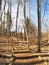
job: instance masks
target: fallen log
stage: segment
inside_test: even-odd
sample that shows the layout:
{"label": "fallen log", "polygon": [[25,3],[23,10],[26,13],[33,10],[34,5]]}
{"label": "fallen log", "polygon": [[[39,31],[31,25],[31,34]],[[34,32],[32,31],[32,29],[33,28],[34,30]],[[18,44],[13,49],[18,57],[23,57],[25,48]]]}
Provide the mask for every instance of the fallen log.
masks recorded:
{"label": "fallen log", "polygon": [[44,61],[44,58],[43,58],[39,57],[41,58],[29,59],[18,59],[17,61],[17,59],[13,62],[16,63],[33,63],[40,62]]}
{"label": "fallen log", "polygon": [[14,57],[26,57],[30,56],[34,57],[39,56],[43,57],[44,56],[49,56],[49,53],[33,53],[35,54],[31,53],[22,53],[18,54],[13,54]]}

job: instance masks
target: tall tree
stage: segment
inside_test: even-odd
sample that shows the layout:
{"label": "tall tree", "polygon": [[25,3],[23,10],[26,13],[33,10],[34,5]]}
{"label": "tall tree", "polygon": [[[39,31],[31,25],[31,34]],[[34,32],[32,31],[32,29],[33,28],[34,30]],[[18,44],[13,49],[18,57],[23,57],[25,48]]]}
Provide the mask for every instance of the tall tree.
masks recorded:
{"label": "tall tree", "polygon": [[9,0],[8,1],[8,8],[6,16],[7,14],[7,36],[11,35],[10,34],[10,14],[9,9],[10,5],[9,7],[10,3],[9,5]]}
{"label": "tall tree", "polygon": [[4,12],[4,18],[2,24],[2,30],[4,33],[5,27],[5,10],[6,4],[6,0],[4,0],[4,6],[2,15]]}
{"label": "tall tree", "polygon": [[34,32],[38,30],[37,29],[33,22],[32,22],[30,18],[27,17],[25,23],[25,24],[27,31],[28,36],[30,34],[31,36],[33,32],[34,36],[36,33]]}
{"label": "tall tree", "polygon": [[1,0],[0,1],[0,21],[1,19]]}
{"label": "tall tree", "polygon": [[9,36],[10,35],[10,31],[12,22],[11,17],[11,4],[12,0],[9,1],[9,0],[8,1],[8,8],[6,16],[7,14],[7,35]]}
{"label": "tall tree", "polygon": [[[25,26],[26,16],[26,0],[24,0],[24,24]],[[25,28],[24,26],[24,41],[26,39],[26,35]]]}
{"label": "tall tree", "polygon": [[17,37],[17,23],[18,19],[19,11],[20,0],[18,0],[17,12],[16,15],[16,29],[15,34]]}
{"label": "tall tree", "polygon": [[40,46],[41,44],[41,0],[37,0],[38,12],[38,52],[41,52]]}
{"label": "tall tree", "polygon": [[[11,7],[12,3],[12,0],[10,0],[10,7],[9,5],[10,11],[10,20],[9,27],[11,30],[12,20],[11,16],[12,10],[11,11],[12,7],[12,5]],[[10,34],[11,36],[11,31]]]}
{"label": "tall tree", "polygon": [[0,1],[0,11],[1,9],[1,0]]}
{"label": "tall tree", "polygon": [[12,0],[10,0],[10,7],[9,5],[10,13],[10,22],[11,20],[11,16],[12,10],[11,12],[12,5],[11,7],[12,3]]}
{"label": "tall tree", "polygon": [[2,21],[1,9],[2,0],[0,0],[0,31],[2,28],[1,20]]}
{"label": "tall tree", "polygon": [[4,26],[5,24],[5,10],[6,4],[6,0],[4,0]]}

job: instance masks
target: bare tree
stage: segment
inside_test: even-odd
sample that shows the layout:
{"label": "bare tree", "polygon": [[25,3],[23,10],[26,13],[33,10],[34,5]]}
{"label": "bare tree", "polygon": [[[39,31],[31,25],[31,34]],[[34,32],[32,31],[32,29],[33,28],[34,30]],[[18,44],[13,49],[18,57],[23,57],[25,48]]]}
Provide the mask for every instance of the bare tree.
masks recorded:
{"label": "bare tree", "polygon": [[40,0],[37,0],[38,10],[38,52],[41,52],[40,46],[41,44],[41,10],[40,6],[41,8],[41,4]]}
{"label": "bare tree", "polygon": [[7,14],[7,38],[10,34],[9,35],[10,31],[10,24],[9,26],[10,22],[10,17],[9,6],[10,8],[9,4],[10,6],[9,0],[8,1],[8,8],[6,16]]}
{"label": "bare tree", "polygon": [[6,0],[4,0],[4,26],[5,24],[5,10],[6,4]]}
{"label": "bare tree", "polygon": [[7,35],[9,36],[10,35],[10,31],[12,22],[11,17],[11,4],[12,0],[9,1],[9,0],[8,1],[8,5],[7,16]]}
{"label": "bare tree", "polygon": [[0,1],[0,11],[1,9],[1,0]]}
{"label": "bare tree", "polygon": [[18,0],[17,12],[16,15],[16,29],[15,34],[17,37],[17,23],[18,19],[19,11],[20,0]]}
{"label": "bare tree", "polygon": [[[26,0],[24,0],[24,24],[25,26],[26,16]],[[26,39],[26,35],[25,28],[24,26],[24,41]]]}
{"label": "bare tree", "polygon": [[2,1],[4,2],[4,6],[3,11],[1,15],[4,14],[4,18],[2,24],[2,30],[4,33],[5,27],[5,10],[6,4],[6,0]]}
{"label": "bare tree", "polygon": [[[11,12],[12,6],[11,7],[12,3],[12,0],[10,0],[10,8],[9,6],[10,10],[10,24],[9,22],[10,26],[9,24],[11,30],[12,18],[11,20],[11,16],[12,10]],[[11,31],[10,34],[11,36]]]}
{"label": "bare tree", "polygon": [[0,21],[1,19],[1,0],[0,1]]}
{"label": "bare tree", "polygon": [[1,12],[1,8],[2,0],[0,0],[0,31],[2,28],[2,24],[1,23],[2,19]]}

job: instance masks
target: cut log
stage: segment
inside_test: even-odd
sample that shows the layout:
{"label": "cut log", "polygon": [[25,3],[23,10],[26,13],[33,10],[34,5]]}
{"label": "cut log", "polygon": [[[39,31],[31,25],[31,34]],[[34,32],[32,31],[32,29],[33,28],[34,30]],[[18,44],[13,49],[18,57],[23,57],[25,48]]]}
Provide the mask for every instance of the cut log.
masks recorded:
{"label": "cut log", "polygon": [[42,58],[36,58],[34,59],[24,59],[20,60],[22,59],[15,60],[14,64],[15,63],[32,63],[41,62],[45,60]]}

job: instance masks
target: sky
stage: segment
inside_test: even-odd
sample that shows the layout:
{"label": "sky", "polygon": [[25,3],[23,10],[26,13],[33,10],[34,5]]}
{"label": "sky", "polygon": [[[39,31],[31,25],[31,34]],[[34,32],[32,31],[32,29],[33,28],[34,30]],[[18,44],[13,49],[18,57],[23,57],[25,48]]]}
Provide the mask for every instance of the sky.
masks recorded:
{"label": "sky", "polygon": [[48,30],[48,25],[49,27],[48,23],[49,25],[49,0],[44,0],[40,3],[42,3],[41,6],[41,13],[42,23],[42,27],[44,30]]}
{"label": "sky", "polygon": [[[37,1],[35,0],[33,1],[33,0],[28,0],[27,4],[26,4],[26,16],[29,17],[29,15],[30,15],[31,18],[34,24],[37,26],[38,25],[38,22],[37,22]],[[20,6],[19,19],[18,19],[19,24],[21,23],[20,20],[23,21],[24,18],[23,18],[23,13],[22,12],[23,12],[23,7]],[[18,6],[16,5],[16,0],[13,0],[13,2],[14,3],[12,8],[12,11],[15,11],[12,14],[14,18],[16,15],[15,13],[16,13],[17,8],[16,7]],[[30,7],[30,14],[29,14],[29,7]],[[15,14],[15,15],[14,14]]]}
{"label": "sky", "polygon": [[[49,14],[48,16],[49,12],[49,0],[41,0],[41,16],[42,26],[42,30],[46,30],[45,31],[49,28],[47,28],[48,26],[49,21],[48,23],[49,20]],[[38,26],[38,21],[37,8],[37,0],[28,0],[26,11],[28,13],[26,13],[28,17],[29,15],[29,3],[30,5],[30,16],[33,22],[36,26],[37,28]],[[15,0],[13,0],[13,1],[14,1]],[[13,7],[13,9],[14,9],[14,8]]]}
{"label": "sky", "polygon": [[[26,5],[26,15],[28,18],[30,14],[30,17],[32,21],[36,26],[37,28],[38,26],[38,21],[37,8],[37,0],[28,0],[28,1]],[[48,28],[49,18],[49,0],[41,0],[41,16],[42,26],[42,30],[47,30],[48,29],[47,26]],[[12,0],[12,15],[13,23],[12,30],[16,29],[15,28],[15,24],[16,26],[15,22],[16,24],[16,17],[17,5],[17,0]],[[19,12],[18,25],[22,26],[23,20],[24,20],[23,13],[23,6],[20,6]],[[6,5],[6,9],[7,11],[7,7]],[[30,11],[29,9],[30,6]],[[30,12],[31,13],[29,13],[29,12]],[[21,24],[20,25],[20,23],[21,23]]]}

